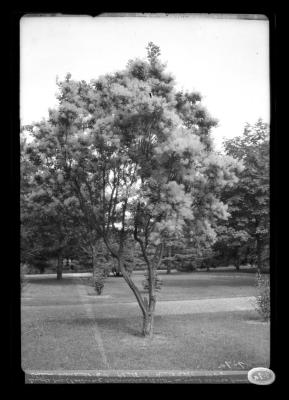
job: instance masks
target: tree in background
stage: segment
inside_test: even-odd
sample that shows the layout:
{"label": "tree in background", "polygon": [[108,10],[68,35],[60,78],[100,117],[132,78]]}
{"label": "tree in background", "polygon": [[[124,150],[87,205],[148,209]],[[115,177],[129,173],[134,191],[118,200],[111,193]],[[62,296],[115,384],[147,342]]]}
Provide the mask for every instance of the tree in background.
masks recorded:
{"label": "tree in background", "polygon": [[37,187],[34,177],[37,173],[38,169],[41,165],[41,160],[36,158],[35,158],[33,163],[26,152],[27,144],[22,131],[20,138],[21,159],[20,168],[21,178],[20,192],[21,228],[21,263],[35,266],[40,272],[44,272],[44,268],[49,265],[47,263],[49,245],[51,245],[49,234],[47,231],[44,219],[39,210],[36,202],[34,206],[38,208],[38,210],[29,207],[29,197]]}
{"label": "tree in background", "polygon": [[268,264],[269,252],[269,126],[260,119],[254,126],[246,124],[243,135],[225,141],[224,146],[227,154],[242,162],[244,167],[243,171],[238,174],[239,180],[233,187],[227,187],[222,190],[222,200],[228,204],[228,210],[230,214],[230,218],[218,226],[218,240],[215,246],[215,250],[220,254],[220,260],[234,260],[237,270],[241,263],[250,261],[256,263],[259,271],[261,271],[264,263]]}
{"label": "tree in background", "polygon": [[[48,120],[33,127],[35,143],[41,159],[49,168],[51,174],[55,174],[65,188],[63,203],[72,200],[81,213],[88,239],[96,255],[100,237],[135,296],[143,316],[143,335],[152,336],[157,291],[160,287],[157,271],[161,264],[166,243],[176,238],[180,241],[186,232],[192,236],[202,233],[204,237],[214,238],[215,234],[213,226],[215,220],[227,218],[226,206],[220,199],[220,192],[222,188],[235,182],[238,165],[231,156],[221,157],[213,151],[209,130],[216,124],[201,103],[201,95],[194,93],[176,92],[174,79],[159,60],[160,48],[149,42],[147,60],[131,60],[123,71],[108,74],[90,82],[72,80],[69,73],[63,82],[59,82],[59,107],[50,111]],[[142,294],[130,275],[135,259],[126,253],[132,240],[137,245],[146,269],[146,295]]]}
{"label": "tree in background", "polygon": [[[79,231],[80,225],[79,220],[80,216],[76,206],[75,199],[69,198],[68,188],[63,181],[62,177],[56,166],[49,157],[49,146],[46,148],[46,143],[40,140],[27,144],[23,138],[21,141],[21,255],[24,262],[37,267],[43,272],[45,267],[49,265],[47,260],[52,259],[57,259],[56,272],[57,270],[57,279],[62,279],[63,259],[70,258],[81,252],[81,243]],[[33,128],[41,126],[42,128],[46,125],[42,122],[39,126],[26,126],[24,130],[33,132]]]}

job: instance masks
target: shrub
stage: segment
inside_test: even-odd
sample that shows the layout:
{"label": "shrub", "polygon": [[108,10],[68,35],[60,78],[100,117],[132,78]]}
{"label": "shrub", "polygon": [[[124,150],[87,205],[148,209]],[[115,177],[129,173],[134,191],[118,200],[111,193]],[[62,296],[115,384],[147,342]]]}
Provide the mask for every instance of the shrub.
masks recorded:
{"label": "shrub", "polygon": [[29,261],[29,269],[28,273],[32,273],[33,270],[33,273],[44,273],[47,268],[51,267],[50,263],[46,259],[35,257],[33,260]]}
{"label": "shrub", "polygon": [[96,270],[95,268],[93,279],[93,285],[98,295],[101,295],[104,287],[104,283],[106,278],[105,269],[103,268],[97,268]]}
{"label": "shrub", "polygon": [[259,273],[256,276],[257,285],[257,289],[258,293],[256,297],[256,309],[259,314],[265,319],[263,320],[269,320],[270,318],[270,279]]}
{"label": "shrub", "polygon": [[24,288],[27,283],[27,278],[24,276],[29,272],[28,269],[28,265],[24,263],[21,263],[20,268],[20,279],[21,291]]}

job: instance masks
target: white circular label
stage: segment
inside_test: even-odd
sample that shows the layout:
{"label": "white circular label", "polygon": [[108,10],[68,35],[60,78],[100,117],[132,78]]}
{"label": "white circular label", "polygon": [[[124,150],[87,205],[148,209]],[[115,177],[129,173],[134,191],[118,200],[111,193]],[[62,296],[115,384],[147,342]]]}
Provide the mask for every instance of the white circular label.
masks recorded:
{"label": "white circular label", "polygon": [[248,372],[248,379],[251,383],[259,385],[268,385],[274,382],[275,380],[275,375],[273,371],[267,368],[261,367],[257,367],[259,368],[254,368],[249,371]]}

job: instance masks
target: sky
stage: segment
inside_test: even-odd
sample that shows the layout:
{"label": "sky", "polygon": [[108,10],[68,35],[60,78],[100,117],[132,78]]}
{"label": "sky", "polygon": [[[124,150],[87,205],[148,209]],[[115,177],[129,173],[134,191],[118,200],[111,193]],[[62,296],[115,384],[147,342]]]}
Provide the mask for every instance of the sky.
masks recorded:
{"label": "sky", "polygon": [[212,130],[212,136],[217,150],[221,150],[222,139],[242,134],[246,122],[253,124],[260,118],[270,124],[269,41],[269,21],[259,16],[255,19],[240,19],[230,15],[210,15],[203,14],[156,16],[100,16],[96,17],[82,16],[23,16],[20,22],[20,116],[21,124],[28,124],[48,117],[48,109],[57,105],[56,96],[57,91],[56,78],[63,79],[68,71],[72,74],[72,79],[89,81],[101,75],[123,69],[131,58],[146,58],[146,47],[150,40],[161,48],[161,60],[167,63],[167,70],[175,76],[178,89],[201,92],[203,98],[203,102],[211,115],[219,121],[218,127]]}

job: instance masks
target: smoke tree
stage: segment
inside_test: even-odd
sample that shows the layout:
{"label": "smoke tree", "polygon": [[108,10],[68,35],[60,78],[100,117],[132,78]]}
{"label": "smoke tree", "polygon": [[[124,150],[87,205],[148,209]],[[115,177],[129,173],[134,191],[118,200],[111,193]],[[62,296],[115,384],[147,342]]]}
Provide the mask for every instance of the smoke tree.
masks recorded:
{"label": "smoke tree", "polygon": [[[211,129],[216,123],[201,104],[201,96],[197,93],[184,93],[176,90],[174,77],[165,70],[165,66],[159,59],[160,49],[150,42],[147,49],[147,60],[130,60],[124,70],[102,76],[90,82],[72,80],[69,73],[63,82],[59,82],[59,108],[50,111],[49,119],[44,126],[38,126],[38,132],[34,134],[36,142],[41,143],[45,136],[46,146],[39,146],[39,151],[46,155],[48,145],[52,151],[52,163],[69,189],[65,192],[77,202],[90,237],[92,247],[97,251],[100,238],[115,261],[124,279],[134,294],[139,305],[143,319],[143,336],[151,336],[153,332],[154,316],[158,291],[161,285],[156,272],[161,264],[166,243],[172,240],[181,240],[185,231],[193,236],[200,232],[214,240],[214,220],[227,217],[226,205],[218,199],[221,188],[234,183],[238,166],[231,157],[220,157],[214,153],[210,136]],[[127,256],[127,250],[133,241],[137,245],[146,269],[145,296],[134,282],[130,274],[135,258]]]}

